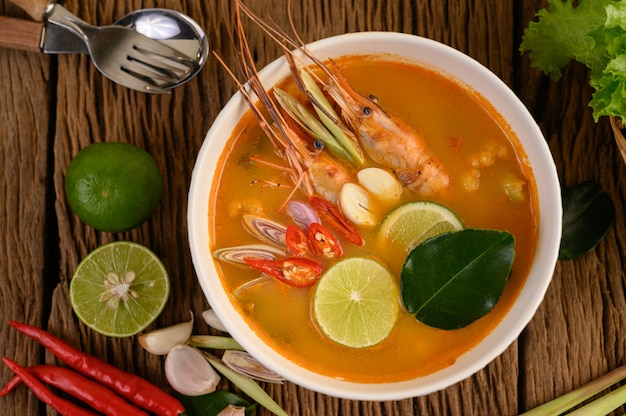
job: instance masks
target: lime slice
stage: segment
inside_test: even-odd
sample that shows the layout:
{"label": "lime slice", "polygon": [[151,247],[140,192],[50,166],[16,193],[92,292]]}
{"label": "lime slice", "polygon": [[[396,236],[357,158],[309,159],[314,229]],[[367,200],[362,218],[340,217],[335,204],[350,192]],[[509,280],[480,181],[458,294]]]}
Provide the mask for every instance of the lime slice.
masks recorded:
{"label": "lime slice", "polygon": [[390,334],[395,324],[399,310],[399,290],[394,276],[384,266],[372,259],[354,257],[340,261],[327,270],[320,280],[314,294],[314,316],[320,328],[331,340],[351,348],[362,348],[378,344]]}
{"label": "lime slice", "polygon": [[390,240],[401,247],[405,249],[407,253],[420,244],[428,239],[447,232],[456,231],[463,229],[463,224],[453,211],[442,205],[437,203],[426,201],[415,201],[401,205],[388,214],[381,224],[380,231],[380,235],[384,238]]}
{"label": "lime slice", "polygon": [[165,305],[169,295],[169,281],[166,269],[158,257],[151,251],[142,245],[125,241],[117,241],[98,247],[84,258],[75,271],[70,284],[70,302],[74,311],[79,319],[90,328],[104,335],[118,337],[125,337],[133,335],[145,329],[160,313]]}

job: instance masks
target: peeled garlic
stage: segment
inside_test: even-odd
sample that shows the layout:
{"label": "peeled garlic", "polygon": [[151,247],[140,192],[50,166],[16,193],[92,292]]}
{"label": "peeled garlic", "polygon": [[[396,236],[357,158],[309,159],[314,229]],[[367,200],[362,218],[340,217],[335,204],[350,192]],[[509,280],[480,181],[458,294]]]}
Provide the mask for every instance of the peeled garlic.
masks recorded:
{"label": "peeled garlic", "polygon": [[364,189],[360,186],[349,182],[342,186],[339,197],[339,204],[344,215],[355,224],[365,226],[373,226],[379,223],[379,217],[373,210],[373,203],[371,195]]}
{"label": "peeled garlic", "polygon": [[212,309],[208,309],[208,310],[203,311],[202,316],[204,320],[207,324],[208,325],[213,328],[224,332],[228,332],[228,331]]}
{"label": "peeled garlic", "polygon": [[393,174],[383,169],[373,167],[363,169],[358,172],[357,176],[361,185],[369,192],[382,201],[391,204],[396,204],[399,202],[402,192],[402,185]]}
{"label": "peeled garlic", "polygon": [[167,379],[172,388],[183,395],[192,396],[197,396],[210,393],[216,390],[216,387],[220,380],[220,376],[217,373],[198,350],[185,344],[180,344],[173,347],[167,355],[164,368]]}
{"label": "peeled garlic", "polygon": [[283,377],[270,370],[265,367],[248,353],[244,351],[226,350],[222,356],[222,360],[231,370],[248,377],[260,381],[280,384],[284,381]]}
{"label": "peeled garlic", "polygon": [[160,355],[165,355],[175,346],[179,344],[183,344],[187,342],[191,336],[193,328],[193,313],[190,321],[163,328],[148,332],[139,336],[138,339],[143,348],[153,354]]}

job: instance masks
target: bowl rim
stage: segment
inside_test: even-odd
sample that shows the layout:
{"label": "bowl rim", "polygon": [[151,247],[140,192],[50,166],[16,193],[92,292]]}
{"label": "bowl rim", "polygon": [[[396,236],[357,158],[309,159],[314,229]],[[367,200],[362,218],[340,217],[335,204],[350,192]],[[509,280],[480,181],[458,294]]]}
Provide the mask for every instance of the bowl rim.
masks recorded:
{"label": "bowl rim", "polygon": [[[561,232],[561,191],[556,168],[549,148],[540,129],[525,106],[503,81],[477,61],[457,50],[440,42],[414,35],[394,32],[357,32],[330,37],[308,44],[308,48],[321,58],[372,53],[388,55],[434,69],[465,85],[469,85],[468,77],[472,77],[471,88],[482,95],[505,118],[523,146],[536,181],[540,210],[538,243],[533,264],[525,283],[511,308],[496,327],[472,349],[464,353],[454,364],[433,373],[405,381],[377,384],[349,382],[319,374],[298,366],[262,342],[240,316],[226,295],[215,289],[215,284],[222,286],[209,250],[208,218],[211,183],[205,179],[212,174],[229,135],[217,134],[229,125],[231,131],[248,107],[239,92],[235,93],[218,115],[207,133],[196,159],[189,190],[188,209],[188,235],[193,264],[201,287],[207,300],[230,333],[244,348],[268,368],[280,374],[288,380],[308,389],[332,396],[348,399],[374,401],[399,400],[428,394],[444,389],[473,375],[499,356],[515,341],[532,318],[544,297],[556,266]],[[265,85],[273,85],[288,74],[285,58],[280,57],[259,71]],[[429,61],[421,60],[420,56],[428,56]],[[219,152],[212,151],[219,144]]]}

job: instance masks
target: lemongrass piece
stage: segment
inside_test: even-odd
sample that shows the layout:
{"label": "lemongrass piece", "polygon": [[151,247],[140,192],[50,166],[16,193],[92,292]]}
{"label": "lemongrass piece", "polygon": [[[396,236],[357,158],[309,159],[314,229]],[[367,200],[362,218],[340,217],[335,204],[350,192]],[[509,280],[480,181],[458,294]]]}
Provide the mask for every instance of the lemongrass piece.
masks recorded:
{"label": "lemongrass piece", "polygon": [[360,186],[356,184],[348,182],[342,186],[339,197],[339,204],[343,213],[349,220],[358,225],[365,226],[373,226],[379,224],[379,216],[373,211],[373,202],[370,194]]}
{"label": "lemongrass piece", "polygon": [[305,230],[313,223],[321,223],[319,217],[313,208],[309,204],[299,201],[289,201],[287,204],[286,212],[294,221],[298,226]]}
{"label": "lemongrass piece", "polygon": [[186,344],[179,344],[170,350],[166,358],[164,367],[167,380],[173,389],[184,395],[191,396],[197,396],[210,393],[216,390],[217,385],[220,381],[220,377],[215,370],[206,360],[198,350]]}
{"label": "lemongrass piece", "polygon": [[287,248],[285,239],[286,231],[286,226],[262,217],[252,214],[244,214],[242,218],[243,225],[251,235],[261,240],[277,246],[281,248]]}
{"label": "lemongrass piece", "polygon": [[222,356],[222,360],[229,368],[238,373],[251,378],[255,380],[260,381],[277,384],[283,384],[284,378],[276,373],[268,369],[264,366],[250,354],[244,351],[226,350]]}
{"label": "lemongrass piece", "polygon": [[250,244],[240,246],[220,248],[213,251],[213,256],[219,260],[235,264],[239,264],[246,265],[244,258],[248,258],[269,260],[273,260],[277,257],[281,257],[286,255],[285,251],[279,249],[273,246],[262,244]]}
{"label": "lemongrass piece", "polygon": [[217,416],[245,416],[246,414],[245,412],[246,408],[242,406],[238,406],[230,405],[230,404],[227,406],[218,413]]}
{"label": "lemongrass piece", "polygon": [[224,332],[228,332],[228,331],[213,309],[208,309],[202,312],[202,316],[205,322],[208,325],[214,329]]}
{"label": "lemongrass piece", "polygon": [[181,323],[167,327],[151,331],[143,334],[138,337],[139,343],[149,352],[156,355],[165,355],[174,347],[179,344],[183,344],[187,342],[192,334],[194,321],[193,314],[191,314],[191,320],[186,322]]}
{"label": "lemongrass piece", "polygon": [[265,275],[261,275],[261,276],[255,279],[249,281],[245,283],[240,286],[234,291],[234,295],[238,296],[239,295],[244,291],[260,284],[266,283],[272,280],[272,278],[270,277]]}
{"label": "lemongrass piece", "polygon": [[600,415],[606,415],[626,403],[626,384],[614,390],[584,406],[567,414],[571,416]]}
{"label": "lemongrass piece", "polygon": [[357,164],[362,165],[364,162],[364,156],[356,138],[352,132],[341,122],[340,118],[326,98],[315,81],[304,69],[300,71],[301,78],[307,90],[307,92],[321,121],[329,130],[339,143]]}
{"label": "lemongrass piece", "polygon": [[626,377],[626,364],[568,393],[554,399],[523,414],[525,416],[556,416],[565,412],[584,401],[608,388]]}
{"label": "lemongrass piece", "polygon": [[236,350],[243,351],[244,349],[237,341],[230,337],[225,337],[209,335],[194,335],[189,338],[188,344],[193,347],[209,349],[232,350]]}
{"label": "lemongrass piece", "polygon": [[402,185],[394,175],[387,171],[380,168],[373,167],[369,168],[361,169],[357,174],[359,182],[365,189],[379,199],[387,204],[396,204],[399,202],[402,192]]}
{"label": "lemongrass piece", "polygon": [[303,105],[296,99],[284,91],[278,88],[274,88],[274,95],[281,106],[287,113],[294,120],[312,137],[323,142],[326,147],[334,154],[354,164],[351,156],[337,140],[333,134]]}
{"label": "lemongrass piece", "polygon": [[254,380],[239,374],[233,371],[227,366],[217,357],[205,351],[202,352],[208,362],[218,371],[251,398],[277,416],[287,416],[287,414]]}

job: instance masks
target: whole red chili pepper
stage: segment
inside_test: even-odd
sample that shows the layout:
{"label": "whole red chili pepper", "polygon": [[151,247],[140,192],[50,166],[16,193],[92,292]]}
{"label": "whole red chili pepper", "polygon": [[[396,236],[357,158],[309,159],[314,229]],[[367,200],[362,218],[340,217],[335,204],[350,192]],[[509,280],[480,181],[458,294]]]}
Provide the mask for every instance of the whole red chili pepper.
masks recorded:
{"label": "whole red chili pepper", "polygon": [[13,361],[3,356],[3,361],[11,370],[17,374],[22,380],[41,401],[49,405],[59,412],[61,415],[68,416],[96,416],[96,413],[90,411],[82,408],[67,400],[57,396],[50,391],[46,386],[37,380],[34,376],[30,374],[23,368]]}
{"label": "whole red chili pepper", "polygon": [[[54,386],[89,405],[96,410],[111,416],[147,416],[148,413],[127,402],[111,390],[104,386],[88,379],[81,375],[69,369],[63,367],[48,365],[36,365],[26,368],[26,371],[40,381]],[[8,382],[0,392],[0,396],[6,395],[18,385],[22,380],[18,375]]]}
{"label": "whole red chili pepper", "polygon": [[176,416],[185,413],[184,406],[176,399],[148,381],[140,377],[117,368],[81,351],[73,346],[41,329],[30,325],[9,320],[9,325],[35,340],[50,351],[63,362],[70,367],[110,388],[126,399],[142,408],[158,415],[169,416]]}

